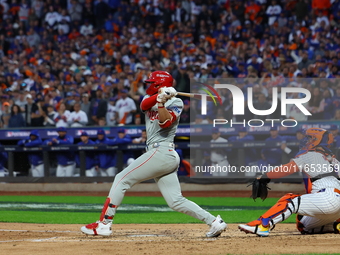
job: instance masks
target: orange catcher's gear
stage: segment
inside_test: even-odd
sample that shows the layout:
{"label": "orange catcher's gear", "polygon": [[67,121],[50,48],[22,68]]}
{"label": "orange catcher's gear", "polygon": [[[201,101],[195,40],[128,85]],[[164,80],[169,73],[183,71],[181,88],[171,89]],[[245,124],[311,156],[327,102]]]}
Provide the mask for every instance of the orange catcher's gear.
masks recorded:
{"label": "orange catcher's gear", "polygon": [[301,150],[307,150],[305,151],[315,150],[316,147],[321,147],[326,150],[327,153],[334,141],[334,138],[332,134],[328,131],[324,129],[320,128],[310,128],[305,131],[305,137],[301,140],[300,144]]}
{"label": "orange catcher's gear", "polygon": [[[260,225],[261,223],[264,227],[268,227],[271,223],[272,228],[277,222],[282,221],[289,217],[291,214],[296,213],[298,212],[300,204],[300,195],[296,195],[292,193],[288,193],[279,199],[277,203],[273,206],[258,219],[254,221],[247,223],[247,225],[252,226]],[[296,198],[298,199],[295,202],[292,200]],[[278,221],[273,220],[278,218]]]}

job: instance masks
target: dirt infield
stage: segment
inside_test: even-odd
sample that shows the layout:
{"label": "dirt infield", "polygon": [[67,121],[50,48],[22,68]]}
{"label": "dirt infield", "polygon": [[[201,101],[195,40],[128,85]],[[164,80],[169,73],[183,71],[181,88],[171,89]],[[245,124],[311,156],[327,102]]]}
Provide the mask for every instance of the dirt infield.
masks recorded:
{"label": "dirt infield", "polygon": [[79,231],[80,225],[23,224],[13,223],[0,223],[0,240],[1,254],[18,254],[22,255],[43,254],[67,254],[78,255],[91,254],[162,254],[279,254],[324,253],[334,253],[338,252],[339,235],[329,234],[308,236],[300,235],[293,224],[279,224],[269,237],[263,238],[240,232],[235,224],[230,224],[229,229],[218,238],[205,238],[204,234],[209,228],[203,224],[118,224],[113,226],[114,234],[109,237],[90,237],[83,234]]}

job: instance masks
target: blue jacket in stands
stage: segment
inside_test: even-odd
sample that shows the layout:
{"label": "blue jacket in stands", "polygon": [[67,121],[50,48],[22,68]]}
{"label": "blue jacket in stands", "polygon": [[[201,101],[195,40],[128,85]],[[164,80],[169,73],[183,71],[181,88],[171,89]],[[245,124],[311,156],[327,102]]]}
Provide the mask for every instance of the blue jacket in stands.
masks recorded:
{"label": "blue jacket in stands", "polygon": [[[112,140],[115,142],[115,146],[116,145],[131,144],[132,143],[132,139],[129,135],[125,135],[123,138],[116,137],[116,138]],[[133,151],[129,150],[125,150],[124,152],[123,150],[123,156],[124,164],[127,164],[128,159],[130,158],[134,158],[134,156]]]}
{"label": "blue jacket in stands", "polygon": [[270,164],[266,161],[268,160],[261,159],[257,161],[258,171],[258,172],[262,172],[260,173],[264,172],[262,171],[267,172],[268,170],[268,168],[265,168]]}
{"label": "blue jacket in stands", "polygon": [[296,136],[293,136],[288,135],[284,136],[281,136],[283,141],[290,142],[297,142],[298,141]]}
{"label": "blue jacket in stands", "polygon": [[[86,169],[90,169],[98,165],[98,156],[96,152],[88,150],[87,152],[86,150]],[[89,139],[87,144],[83,143],[82,141],[77,144],[78,145],[82,146],[82,145],[86,146],[87,145],[92,145],[96,144],[94,141],[90,140]],[[79,153],[77,153],[75,158],[77,166],[80,166],[80,160]]]}
{"label": "blue jacket in stands", "polygon": [[[7,152],[1,152],[0,155],[0,170],[3,170],[5,165],[6,165],[8,160],[8,156]],[[2,146],[1,143],[0,146]]]}
{"label": "blue jacket in stands", "polygon": [[[58,165],[67,166],[65,165],[70,165],[75,163],[75,159],[74,152],[72,151],[59,151],[61,152],[57,152],[56,155]],[[74,143],[74,139],[72,136],[66,135],[63,137],[59,137],[61,136],[55,137],[57,140],[57,142],[55,142],[54,143],[53,138],[44,142],[47,144],[48,142],[52,142],[52,146],[56,146],[69,145]]]}
{"label": "blue jacket in stands", "polygon": [[[291,136],[287,135],[288,136],[282,136],[283,141],[288,142],[299,142],[299,141],[296,136],[295,134],[295,136]],[[288,146],[292,151],[289,153],[287,153],[288,156],[292,158],[296,156],[295,155],[299,152],[299,147],[295,147],[294,145],[294,147]]]}
{"label": "blue jacket in stands", "polygon": [[177,171],[177,175],[180,176],[189,176],[190,174],[190,172],[188,173],[183,163],[183,153],[182,149],[178,149],[174,150],[178,153],[180,159],[180,163]]}
{"label": "blue jacket in stands", "polygon": [[[19,146],[22,146],[30,148],[35,147],[40,147],[43,143],[42,139],[41,139],[39,134],[37,130],[32,130],[28,138],[23,140],[20,140],[18,143]],[[38,151],[36,152],[28,152],[28,158],[31,165],[35,166],[39,165],[43,163],[43,155],[42,151]],[[37,137],[33,140],[31,139],[32,137],[30,136],[34,136]]]}
{"label": "blue jacket in stands", "polygon": [[[262,149],[262,153],[263,153],[265,157],[267,162],[272,166],[276,166],[281,165],[282,161],[282,152],[281,148],[275,148],[274,147],[270,148]],[[275,138],[270,137],[265,140],[265,141],[280,142],[285,141],[285,139],[279,135]]]}
{"label": "blue jacket in stands", "polygon": [[340,136],[338,135],[334,137],[334,141],[333,146],[337,148],[340,147]]}
{"label": "blue jacket in stands", "polygon": [[[255,149],[247,148],[245,150],[245,157],[246,165],[249,165],[250,162],[256,162],[257,160],[256,150]],[[247,135],[241,139],[240,136],[232,136],[229,138],[228,139],[229,142],[236,142],[241,141],[239,142],[253,141],[255,140],[253,136],[251,135]],[[234,151],[237,152],[237,150]]]}
{"label": "blue jacket in stands", "polygon": [[[100,168],[106,169],[110,167],[115,167],[116,165],[116,153],[113,151],[98,151],[98,164]],[[112,146],[117,145],[115,141],[112,139],[107,138],[105,134],[104,133],[104,138],[101,140],[98,139],[94,142],[99,145],[101,145],[99,144]]]}
{"label": "blue jacket in stands", "polygon": [[22,114],[20,112],[19,114],[13,115],[10,117],[8,125],[9,128],[24,127],[26,126],[26,123],[24,119]]}

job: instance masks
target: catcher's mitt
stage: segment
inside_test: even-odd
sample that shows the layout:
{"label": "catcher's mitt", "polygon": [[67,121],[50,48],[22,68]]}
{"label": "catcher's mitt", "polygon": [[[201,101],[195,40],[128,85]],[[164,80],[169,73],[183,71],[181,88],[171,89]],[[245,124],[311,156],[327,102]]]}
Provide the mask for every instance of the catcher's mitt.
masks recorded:
{"label": "catcher's mitt", "polygon": [[270,189],[267,185],[270,181],[270,179],[265,175],[264,175],[257,177],[253,182],[248,185],[248,186],[252,185],[252,193],[251,197],[255,200],[260,197],[263,201],[267,198],[268,192]]}

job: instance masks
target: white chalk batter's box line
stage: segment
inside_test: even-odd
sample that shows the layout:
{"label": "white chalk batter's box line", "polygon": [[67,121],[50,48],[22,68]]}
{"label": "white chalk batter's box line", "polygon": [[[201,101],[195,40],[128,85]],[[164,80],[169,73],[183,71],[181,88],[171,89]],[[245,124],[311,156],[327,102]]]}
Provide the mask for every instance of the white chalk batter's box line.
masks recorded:
{"label": "white chalk batter's box line", "polygon": [[[94,237],[89,237],[84,234],[84,238],[81,238],[81,241],[87,241],[87,242],[91,241],[100,242],[105,241],[105,242],[109,241],[116,242],[158,242],[165,239],[128,239],[130,240],[122,239],[114,239],[107,237],[100,237],[102,236]],[[55,242],[79,242],[79,239],[68,239],[65,237],[48,237],[50,238],[28,239],[12,240],[0,241],[0,243],[21,242],[46,242],[50,241]],[[15,232],[33,232],[56,233],[75,233],[80,234],[76,231],[58,231],[46,230],[48,231],[40,230],[18,230],[0,229],[0,231]],[[140,238],[147,237],[164,237],[173,238],[169,235],[155,234],[133,234],[131,235],[125,235],[125,237],[137,237],[135,238],[142,237]],[[195,238],[196,241],[214,241],[219,238]],[[182,240],[178,240],[174,239],[173,241],[184,241]]]}
{"label": "white chalk batter's box line", "polygon": [[74,231],[59,231],[55,230],[57,231],[51,230],[14,230],[4,229],[0,229],[0,231],[4,231],[13,232],[17,231],[18,232],[38,232],[53,233],[78,233],[80,232]]}
{"label": "white chalk batter's box line", "polygon": [[[121,239],[108,239],[104,238],[102,239],[81,239],[82,242],[159,242],[166,241],[163,239],[145,239],[147,240],[139,239],[131,239],[127,240]],[[40,239],[28,239],[16,240],[0,241],[0,243],[20,242],[46,242],[50,241],[55,242],[78,242],[81,240],[77,239],[78,240],[64,239],[60,240],[56,239],[61,237],[50,237],[52,238]],[[208,239],[195,239],[195,241],[205,241],[210,242],[218,240],[218,238],[210,238]],[[179,242],[183,242],[183,240],[180,240],[172,239],[168,241],[175,242],[175,241]]]}

